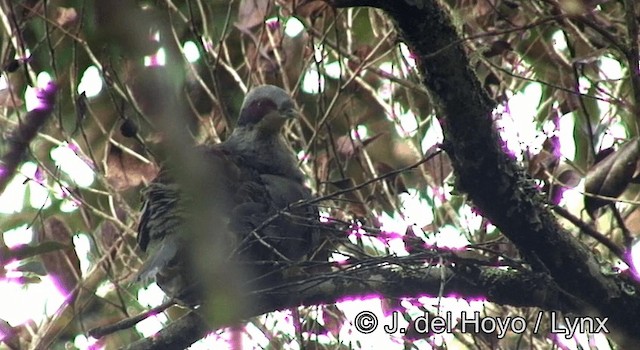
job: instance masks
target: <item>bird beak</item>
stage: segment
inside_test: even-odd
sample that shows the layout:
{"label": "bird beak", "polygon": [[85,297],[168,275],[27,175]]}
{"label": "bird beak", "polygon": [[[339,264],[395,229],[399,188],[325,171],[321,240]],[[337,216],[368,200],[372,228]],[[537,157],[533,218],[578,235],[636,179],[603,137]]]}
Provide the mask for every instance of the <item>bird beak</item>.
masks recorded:
{"label": "bird beak", "polygon": [[288,109],[279,111],[273,111],[267,114],[261,122],[262,127],[260,128],[264,131],[272,132],[276,132],[280,131],[287,121],[298,118],[301,114],[293,108]]}
{"label": "bird beak", "polygon": [[281,113],[282,116],[288,119],[298,119],[301,115],[299,111],[298,111],[294,108],[290,108]]}
{"label": "bird beak", "polygon": [[283,117],[282,121],[282,125],[284,125],[284,124],[288,122],[286,121],[299,119],[301,117],[301,113],[297,110],[294,108],[289,108],[280,113],[280,116]]}

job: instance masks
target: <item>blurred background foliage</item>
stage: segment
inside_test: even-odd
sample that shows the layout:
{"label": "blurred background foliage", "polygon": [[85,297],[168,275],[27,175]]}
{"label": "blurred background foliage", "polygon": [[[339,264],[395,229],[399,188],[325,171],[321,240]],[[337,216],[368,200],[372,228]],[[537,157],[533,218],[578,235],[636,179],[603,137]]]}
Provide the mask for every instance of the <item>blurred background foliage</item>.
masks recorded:
{"label": "blurred background foliage", "polygon": [[[14,203],[0,217],[2,233],[25,226],[26,244],[9,246],[0,234],[0,277],[26,285],[40,283],[41,276],[54,276],[62,292],[73,296],[51,317],[18,325],[2,324],[8,348],[65,348],[88,329],[147,309],[136,300],[140,286],[127,282],[141,261],[134,244],[140,189],[154,177],[163,158],[158,116],[168,102],[182,112],[174,117],[193,135],[193,142],[220,142],[232,131],[245,91],[265,82],[289,90],[303,114],[299,122],[286,129],[286,135],[316,195],[326,195],[415,164],[413,168],[321,203],[323,215],[375,232],[395,231],[406,255],[416,245],[433,244],[443,232],[454,231],[477,256],[517,258],[516,249],[490,224],[476,214],[457,192],[448,157],[443,152],[418,165],[422,159],[436,152],[442,137],[435,110],[419,78],[410,50],[399,42],[393,27],[380,11],[364,8],[334,10],[322,1],[271,0],[209,1],[142,1],[2,0],[0,50],[2,73],[0,96],[1,155],[12,147],[7,136],[21,125],[36,85],[53,79],[59,88],[53,115],[31,142],[23,165],[1,199]],[[625,54],[638,46],[621,1],[591,0],[531,1],[489,0],[448,0],[448,4],[480,81],[499,105],[494,116],[505,141],[505,148],[529,170],[551,203],[563,205],[576,216],[596,227],[611,242],[630,248],[640,227],[637,205],[638,113],[630,71],[639,64]],[[301,317],[305,327],[323,327],[331,333],[348,323],[337,306],[323,306],[325,320],[313,326],[314,313],[305,311]],[[98,345],[113,349],[142,336],[134,328],[103,338]],[[360,238],[352,240],[371,256],[398,254],[393,248]],[[519,341],[531,347],[548,346],[555,339],[512,337],[499,343],[507,348]],[[274,349],[298,340],[293,334],[279,334],[262,325]],[[491,348],[497,339],[466,335],[450,341]],[[349,348],[348,340],[333,338],[322,345],[316,340],[306,339],[320,348]],[[88,266],[81,266],[76,239],[86,237]],[[608,260],[616,257],[588,236],[583,241]],[[532,315],[525,311],[489,306],[486,313]],[[624,200],[611,210],[608,200],[585,196],[584,192]],[[170,319],[182,311],[175,308],[169,310]],[[407,338],[401,341],[410,346],[416,339]]]}

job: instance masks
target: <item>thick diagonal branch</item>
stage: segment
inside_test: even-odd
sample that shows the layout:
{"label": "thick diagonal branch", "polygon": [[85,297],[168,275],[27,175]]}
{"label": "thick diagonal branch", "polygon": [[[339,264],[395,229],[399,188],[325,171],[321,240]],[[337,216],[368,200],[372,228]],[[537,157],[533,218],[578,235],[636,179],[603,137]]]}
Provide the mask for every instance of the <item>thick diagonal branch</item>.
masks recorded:
{"label": "thick diagonal branch", "polygon": [[628,335],[636,338],[640,332],[640,324],[635,319],[640,312],[639,292],[624,293],[620,286],[626,283],[619,279],[602,274],[602,268],[588,249],[567,231],[559,225],[520,166],[503,150],[503,144],[493,124],[492,113],[495,103],[484,90],[471,67],[459,34],[452,24],[448,14],[438,1],[420,0],[408,1],[372,1],[334,0],[335,7],[366,6],[378,7],[386,11],[394,21],[400,34],[417,57],[418,68],[423,77],[423,84],[428,88],[438,109],[439,117],[445,136],[445,147],[451,158],[456,173],[458,189],[466,193],[481,214],[490,220],[515,244],[531,264],[549,273],[561,288],[587,303],[600,314],[609,316],[613,322]]}

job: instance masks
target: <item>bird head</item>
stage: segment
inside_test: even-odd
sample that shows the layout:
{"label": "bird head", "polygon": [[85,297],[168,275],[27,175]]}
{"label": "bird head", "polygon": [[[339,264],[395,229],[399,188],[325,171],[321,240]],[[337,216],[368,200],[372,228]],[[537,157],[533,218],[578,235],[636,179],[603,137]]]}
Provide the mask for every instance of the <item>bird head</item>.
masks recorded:
{"label": "bird head", "polygon": [[298,115],[293,101],[286,91],[280,88],[270,85],[262,85],[251,90],[246,96],[243,102],[236,129],[254,129],[258,132],[265,135],[272,135],[278,133],[287,120],[297,117]]}

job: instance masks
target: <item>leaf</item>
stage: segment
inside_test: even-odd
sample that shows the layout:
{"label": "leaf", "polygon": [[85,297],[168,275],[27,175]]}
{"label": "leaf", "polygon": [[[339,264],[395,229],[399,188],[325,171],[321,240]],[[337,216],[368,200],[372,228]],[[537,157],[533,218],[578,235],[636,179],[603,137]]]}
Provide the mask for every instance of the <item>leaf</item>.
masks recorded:
{"label": "leaf", "polygon": [[528,172],[535,178],[548,181],[548,173],[554,173],[554,171],[558,165],[559,159],[558,153],[556,150],[555,144],[551,138],[547,138],[543,145],[543,149],[537,154],[532,157],[528,165]]}
{"label": "leaf", "polygon": [[[24,273],[23,275],[34,276],[32,275],[42,276],[46,276],[47,272],[44,267],[41,261],[33,259],[23,260],[20,265],[16,267],[16,271]],[[66,245],[60,249],[67,248]],[[58,242],[53,242],[56,243]]]}
{"label": "leaf", "polygon": [[107,159],[107,172],[106,177],[109,183],[118,191],[122,191],[141,184],[150,182],[157,174],[158,170],[157,166],[151,162],[145,162],[129,153],[124,152],[119,146],[111,145]]}
{"label": "leaf", "polygon": [[[624,144],[616,151],[610,154],[591,168],[586,177],[585,188],[586,193],[609,197],[617,197],[623,193],[633,178],[640,155],[640,139],[636,138]],[[585,207],[592,218],[597,209],[611,202],[608,200],[587,196],[585,199]]]}
{"label": "leaf", "polygon": [[557,204],[560,202],[563,193],[566,189],[571,188],[575,188],[579,184],[582,179],[582,175],[572,167],[568,165],[563,163],[558,166],[554,172],[554,177],[557,182],[552,183],[551,186],[549,195],[552,203]]}
{"label": "leaf", "polygon": [[[445,152],[441,152],[434,156],[427,161],[421,166],[429,175],[433,182],[433,185],[439,186],[443,185],[446,178],[453,172],[453,168],[449,156]],[[429,148],[425,153],[425,157],[432,155],[439,150],[439,146],[435,145]]]}
{"label": "leaf", "polygon": [[362,144],[357,140],[352,139],[349,135],[344,135],[337,138],[335,142],[335,146],[337,153],[341,156],[345,158],[351,158],[362,148]]}
{"label": "leaf", "polygon": [[344,135],[337,138],[335,142],[336,150],[339,155],[348,159],[353,157],[361,151],[361,150],[369,145],[385,133],[378,133],[362,141],[352,138],[348,135]]}
{"label": "leaf", "polygon": [[387,317],[391,315],[395,312],[402,312],[406,311],[406,309],[401,303],[402,299],[396,298],[383,298],[380,300],[381,304],[381,308],[384,316]]}
{"label": "leaf", "polygon": [[9,324],[8,322],[3,319],[0,319],[0,340],[12,349],[19,349],[19,342],[16,329]]}
{"label": "leaf", "polygon": [[56,23],[60,26],[64,26],[70,24],[72,24],[76,22],[78,18],[78,15],[75,9],[70,7],[71,8],[60,7],[58,9],[57,7],[57,12]]}
{"label": "leaf", "polygon": [[497,40],[492,43],[490,49],[483,53],[484,56],[488,58],[504,54],[504,53],[509,51],[513,51],[513,49],[510,44],[506,41],[502,40]]}
{"label": "leaf", "polygon": [[329,8],[328,4],[323,1],[309,0],[299,0],[294,2],[292,2],[296,5],[295,12],[298,16],[305,17],[316,17],[320,16],[321,12]]}
{"label": "leaf", "polygon": [[[407,186],[402,178],[399,173],[384,178],[392,194],[396,194],[404,192],[408,192]],[[388,164],[383,162],[376,162],[374,166],[379,175],[384,175],[393,172],[395,169]]]}
{"label": "leaf", "polygon": [[0,91],[0,107],[16,108],[21,106],[25,103],[24,102],[17,94],[13,94],[11,89],[3,89],[1,90]]}
{"label": "leaf", "polygon": [[629,230],[631,232],[635,234],[637,234],[640,230],[640,209],[636,209],[628,215],[625,219],[625,225]]}
{"label": "leaf", "polygon": [[425,251],[425,241],[416,235],[412,225],[408,226],[402,239],[406,250],[410,254],[416,254]]}
{"label": "leaf", "polygon": [[543,180],[548,180],[548,176],[547,172],[552,172],[558,162],[558,158],[551,153],[545,150],[541,150],[541,152],[532,157],[529,163],[529,173],[535,178]]}
{"label": "leaf", "polygon": [[331,160],[327,152],[322,152],[316,156],[316,175],[320,183],[324,183],[328,181],[330,172],[330,162]]}
{"label": "leaf", "polygon": [[263,23],[270,10],[271,0],[241,0],[238,12],[238,20],[235,24],[240,30],[247,31],[254,27]]}
{"label": "leaf", "polygon": [[558,168],[555,173],[555,177],[564,187],[569,188],[575,188],[580,182],[582,178],[579,172],[574,169],[574,168],[569,166],[565,164],[561,164]]}
{"label": "leaf", "polygon": [[324,327],[328,332],[335,336],[338,336],[345,323],[347,319],[344,313],[335,305],[327,305],[324,309],[322,315],[323,315]]}
{"label": "leaf", "polygon": [[57,280],[59,286],[67,296],[76,286],[79,280],[81,273],[79,260],[73,245],[72,236],[71,231],[62,220],[54,216],[44,219],[43,225],[34,226],[34,230],[38,241],[44,243],[49,242],[64,245],[65,249],[47,253],[41,255],[42,262],[47,272]]}

